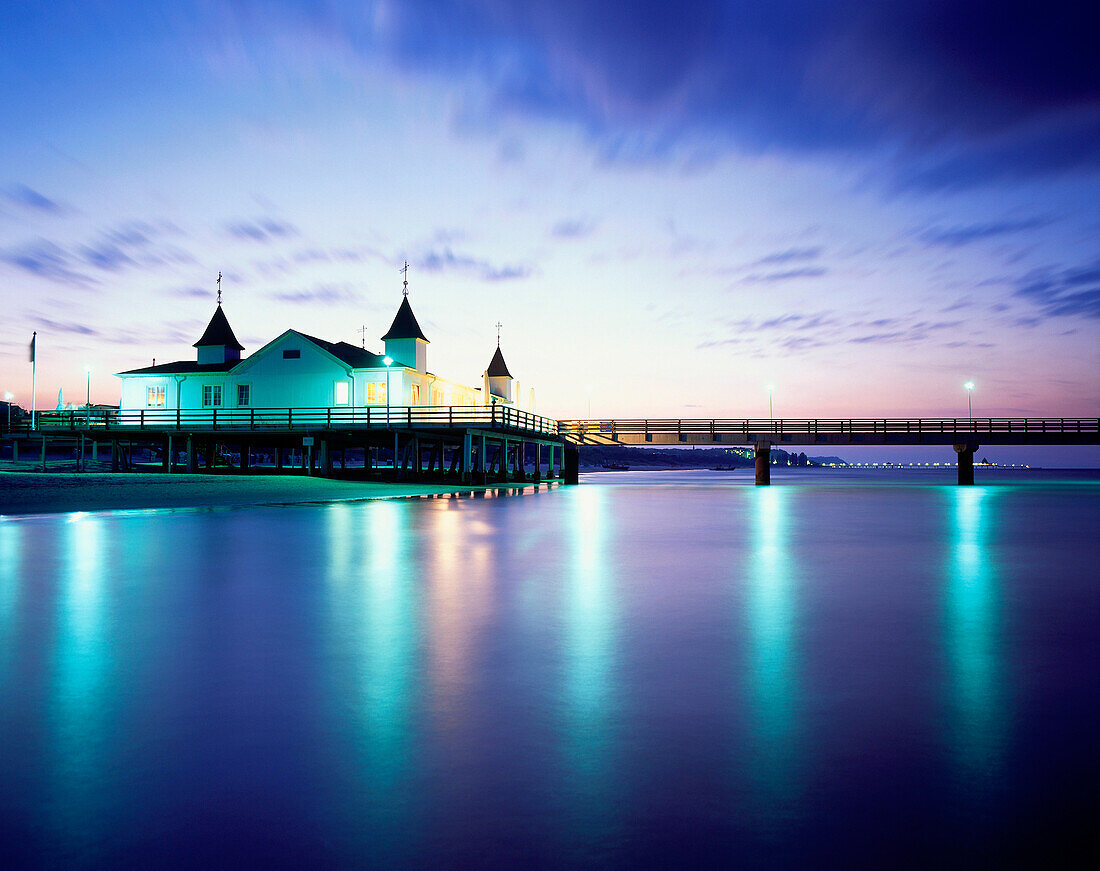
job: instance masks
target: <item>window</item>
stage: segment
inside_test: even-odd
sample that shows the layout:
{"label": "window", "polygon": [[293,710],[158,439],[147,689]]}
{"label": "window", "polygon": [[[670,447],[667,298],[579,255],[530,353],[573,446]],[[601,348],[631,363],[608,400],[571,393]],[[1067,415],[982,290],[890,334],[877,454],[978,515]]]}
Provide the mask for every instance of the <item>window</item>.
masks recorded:
{"label": "window", "polygon": [[367,394],[367,404],[385,404],[387,394],[385,382],[368,382],[366,386]]}
{"label": "window", "polygon": [[204,385],[202,388],[202,403],[203,407],[222,407],[222,385]]}
{"label": "window", "polygon": [[237,407],[248,407],[250,404],[250,384],[239,384],[237,387]]}
{"label": "window", "polygon": [[147,387],[147,407],[164,407],[166,403],[165,386]]}
{"label": "window", "polygon": [[345,381],[337,381],[335,384],[335,400],[334,404],[340,406],[345,406],[349,404],[349,382]]}
{"label": "window", "polygon": [[414,383],[411,387],[411,405],[415,406],[420,404],[420,385]]}
{"label": "window", "polygon": [[301,355],[300,349],[286,349],[288,350],[283,350],[282,355],[283,359],[299,359]]}

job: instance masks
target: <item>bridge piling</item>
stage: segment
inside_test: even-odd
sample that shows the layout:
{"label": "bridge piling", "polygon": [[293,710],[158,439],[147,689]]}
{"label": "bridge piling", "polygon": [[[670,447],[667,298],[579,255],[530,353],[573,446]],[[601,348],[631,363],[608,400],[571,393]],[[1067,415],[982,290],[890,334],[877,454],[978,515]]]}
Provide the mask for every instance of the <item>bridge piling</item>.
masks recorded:
{"label": "bridge piling", "polygon": [[969,442],[953,445],[958,457],[958,486],[974,486],[974,453],[979,447],[978,443]]}
{"label": "bridge piling", "polygon": [[754,449],[755,471],[755,484],[761,486],[770,485],[770,444],[766,442],[761,442],[756,444]]}
{"label": "bridge piling", "polygon": [[562,473],[563,481],[566,485],[572,484],[574,485],[579,483],[579,448],[574,445],[563,445],[563,469]]}

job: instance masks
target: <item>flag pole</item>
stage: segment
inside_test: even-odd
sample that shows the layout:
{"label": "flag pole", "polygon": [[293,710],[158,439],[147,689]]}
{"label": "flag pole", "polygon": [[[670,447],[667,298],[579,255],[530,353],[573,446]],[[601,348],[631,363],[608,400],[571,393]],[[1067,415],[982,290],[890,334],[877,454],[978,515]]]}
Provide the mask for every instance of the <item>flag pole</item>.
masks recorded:
{"label": "flag pole", "polygon": [[31,430],[35,430],[35,409],[36,405],[35,400],[36,378],[36,330],[32,334],[32,341],[30,347],[30,361],[32,364],[32,378],[31,401]]}

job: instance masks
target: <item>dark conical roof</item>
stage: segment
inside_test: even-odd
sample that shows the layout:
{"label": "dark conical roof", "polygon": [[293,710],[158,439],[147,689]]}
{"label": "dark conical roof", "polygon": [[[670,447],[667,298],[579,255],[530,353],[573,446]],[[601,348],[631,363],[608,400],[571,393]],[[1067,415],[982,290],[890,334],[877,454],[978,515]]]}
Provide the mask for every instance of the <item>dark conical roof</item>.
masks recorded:
{"label": "dark conical roof", "polygon": [[487,370],[488,377],[512,377],[507,367],[499,346],[498,346],[491,361]]}
{"label": "dark conical roof", "polygon": [[243,346],[239,344],[227,319],[220,305],[218,305],[203,335],[193,346],[197,348],[205,346],[223,346],[243,350]]}
{"label": "dark conical roof", "polygon": [[392,324],[388,332],[382,338],[383,342],[392,339],[417,338],[426,342],[430,341],[423,334],[406,296],[404,297]]}

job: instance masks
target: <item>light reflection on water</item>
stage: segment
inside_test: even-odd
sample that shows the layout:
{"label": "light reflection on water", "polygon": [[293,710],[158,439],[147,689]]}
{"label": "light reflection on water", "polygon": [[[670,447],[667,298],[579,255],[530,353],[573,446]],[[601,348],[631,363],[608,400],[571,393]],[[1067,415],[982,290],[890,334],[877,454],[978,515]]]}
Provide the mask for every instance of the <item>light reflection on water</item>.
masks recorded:
{"label": "light reflection on water", "polygon": [[750,492],[752,534],[747,573],[747,603],[745,616],[750,647],[748,688],[754,750],[751,760],[758,799],[774,812],[775,806],[792,800],[791,791],[797,787],[797,703],[798,687],[796,645],[797,611],[795,570],[788,547],[789,525],[792,520],[788,504],[797,498],[797,492],[786,488],[759,488]]}
{"label": "light reflection on water", "polygon": [[1002,633],[997,555],[989,540],[998,523],[997,512],[1000,493],[992,488],[956,487],[943,490],[949,502],[954,536],[951,546],[944,601],[946,622],[946,648],[951,684],[949,740],[968,781],[976,785],[995,775],[1000,764],[1009,723],[1009,713],[1006,709],[1001,637]]}
{"label": "light reflection on water", "polygon": [[[643,480],[628,486],[591,485],[521,496],[396,501],[243,511],[70,516],[0,523],[0,853],[24,859],[48,855],[107,867],[139,852],[157,865],[201,863],[229,848],[242,861],[267,844],[266,860],[351,867],[673,864],[686,860],[768,865],[776,855],[816,866],[859,856],[857,832],[880,847],[902,841],[925,860],[946,854],[962,831],[976,843],[1011,851],[1047,807],[1045,835],[1071,824],[1074,778],[1097,764],[1092,739],[1100,723],[1093,665],[1100,657],[1094,547],[1100,519],[1097,488],[797,487],[646,486]],[[1012,775],[1013,791],[988,788]]]}

